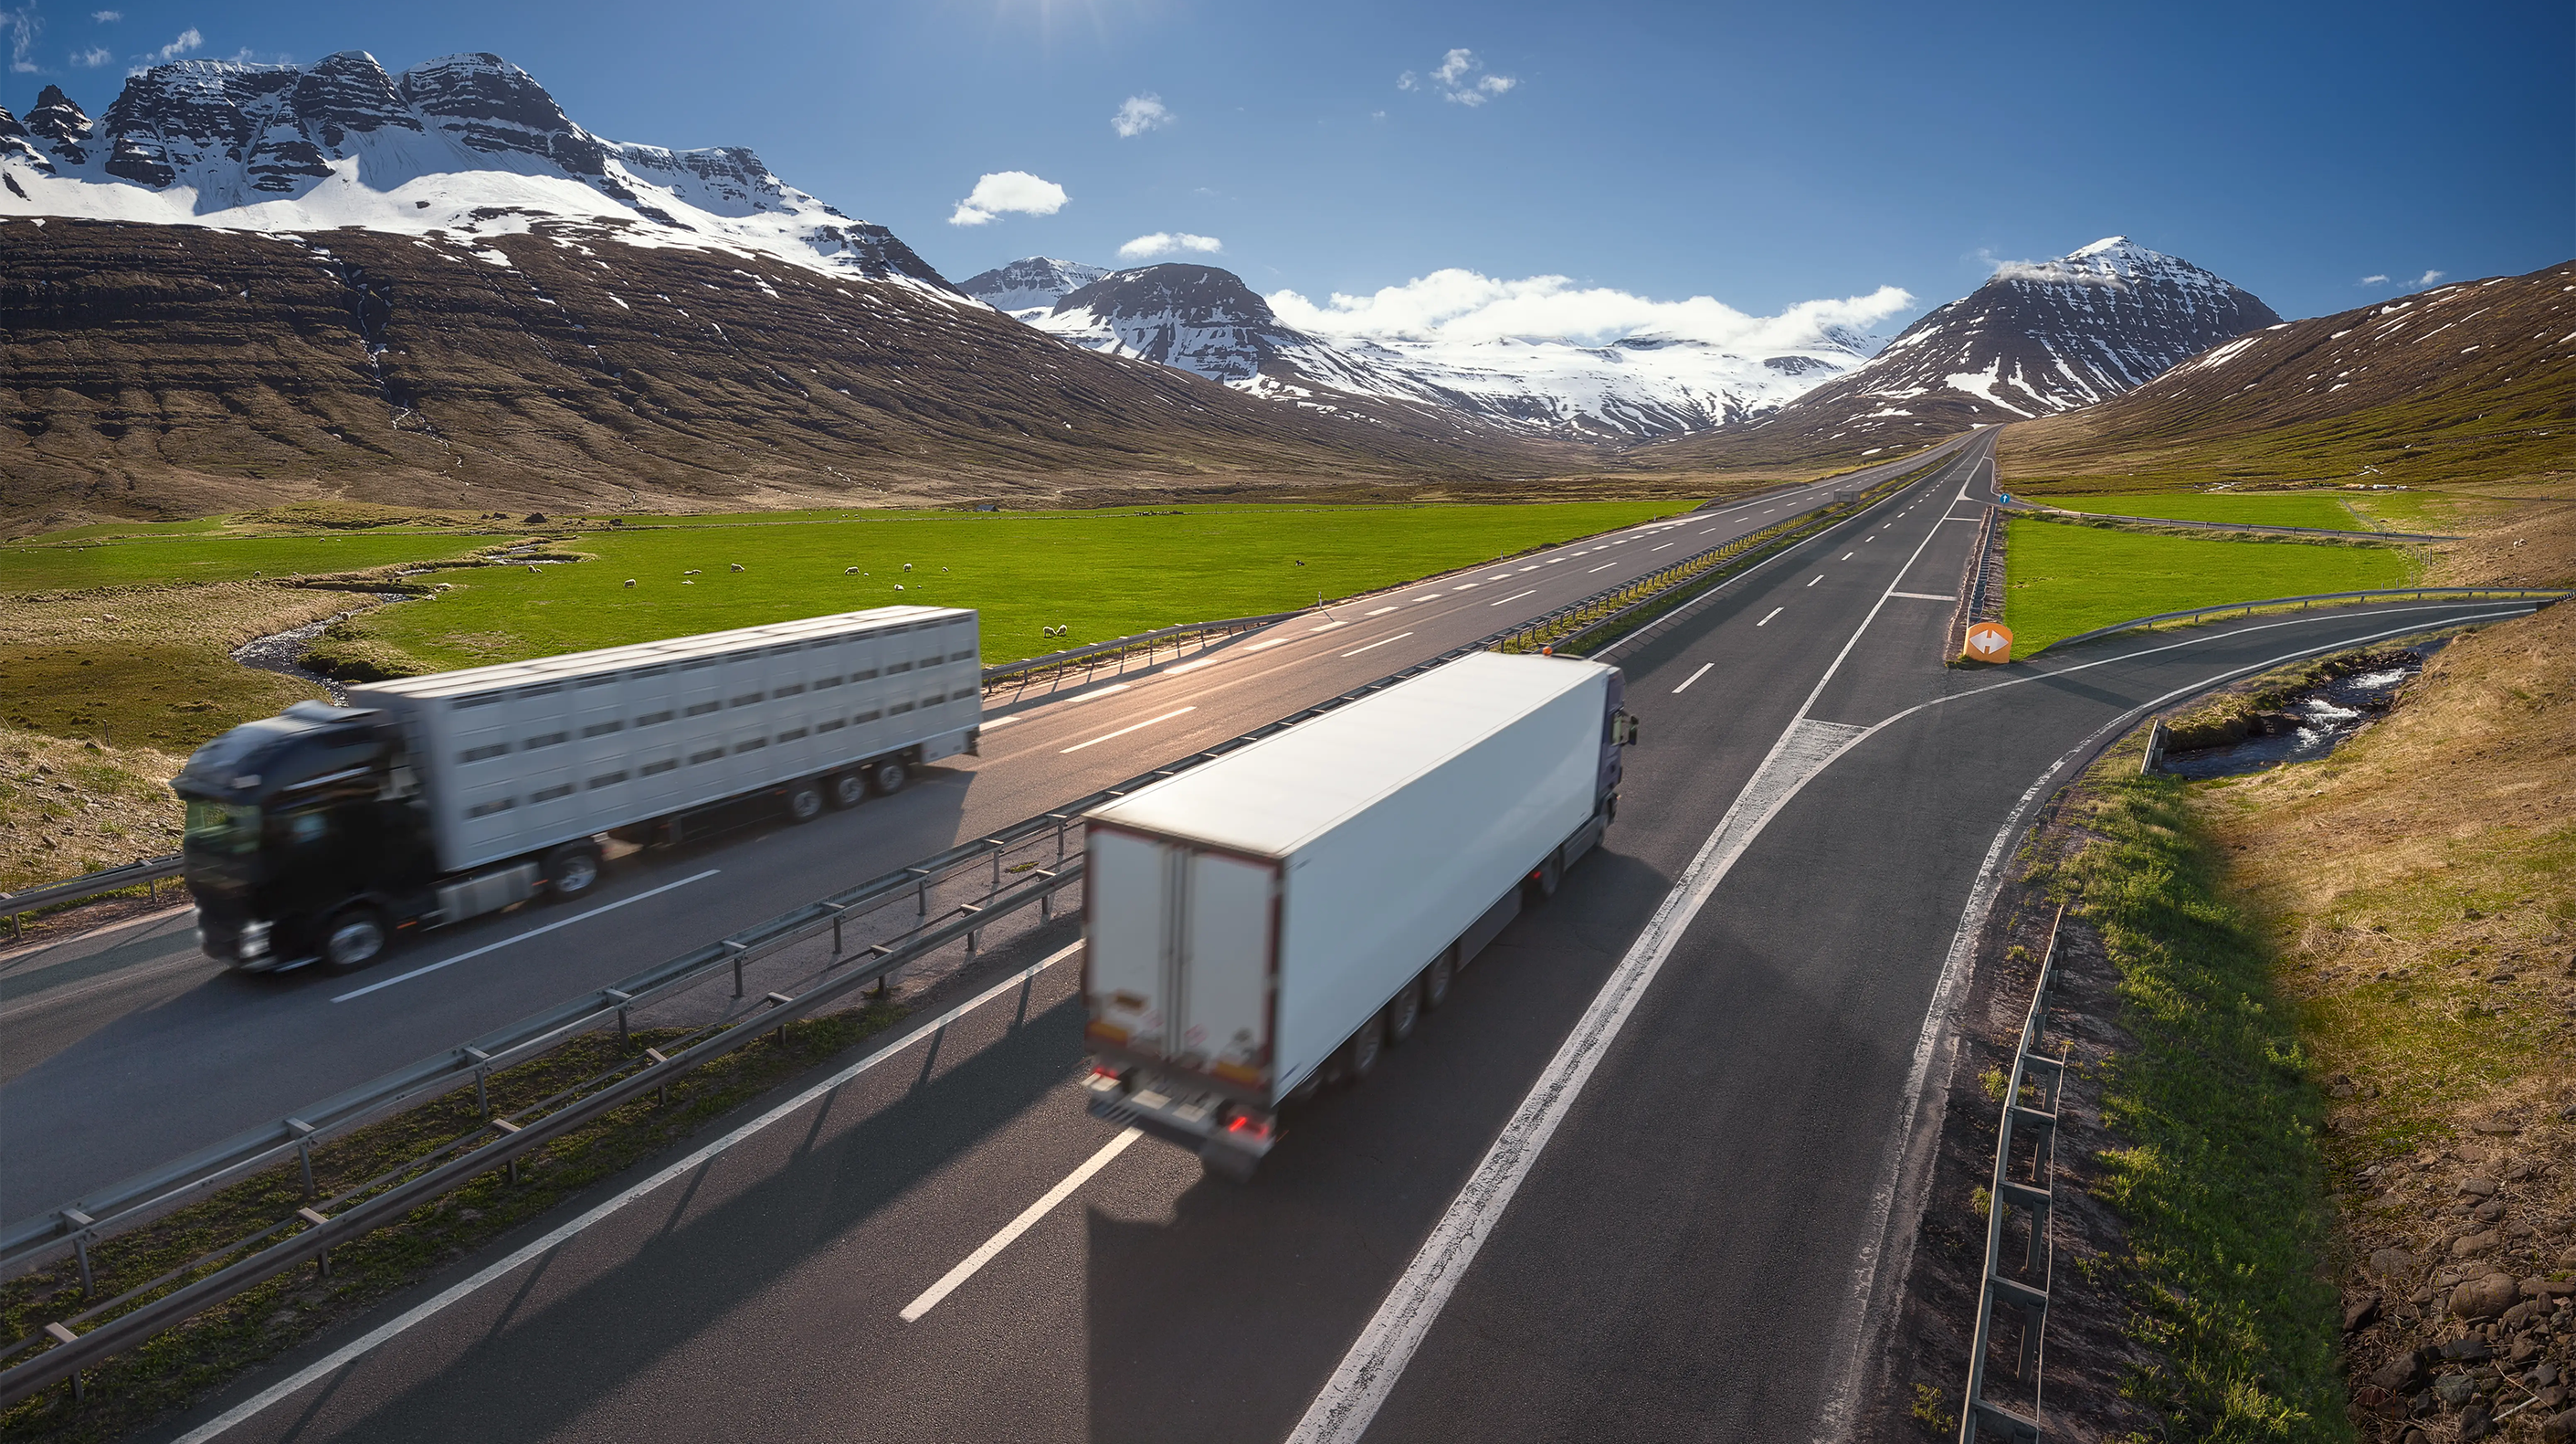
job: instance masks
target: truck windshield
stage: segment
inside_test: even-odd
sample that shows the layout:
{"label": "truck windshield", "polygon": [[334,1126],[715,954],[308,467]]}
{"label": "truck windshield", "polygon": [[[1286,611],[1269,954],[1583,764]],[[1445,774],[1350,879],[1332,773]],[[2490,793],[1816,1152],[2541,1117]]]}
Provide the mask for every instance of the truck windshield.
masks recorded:
{"label": "truck windshield", "polygon": [[217,853],[240,854],[255,851],[259,839],[259,809],[253,806],[230,804],[191,797],[186,803],[184,842],[192,847]]}

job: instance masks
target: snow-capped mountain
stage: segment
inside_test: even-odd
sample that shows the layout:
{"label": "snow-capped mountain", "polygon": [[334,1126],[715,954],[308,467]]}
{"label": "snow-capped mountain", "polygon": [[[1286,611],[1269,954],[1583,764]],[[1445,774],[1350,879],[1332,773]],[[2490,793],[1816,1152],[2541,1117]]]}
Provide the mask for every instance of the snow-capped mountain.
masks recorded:
{"label": "snow-capped mountain", "polygon": [[1922,316],[1866,365],[1819,388],[1745,429],[1797,436],[1809,442],[1882,442],[2061,412],[2126,393],[2222,341],[2281,321],[2260,299],[2207,270],[2115,235],[2045,263],[2007,263],[1972,294]]}
{"label": "snow-capped mountain", "polygon": [[773,176],[749,149],[676,150],[607,141],[578,126],[528,73],[492,54],[446,56],[392,76],[365,52],[345,51],[305,67],[188,60],[140,71],[97,121],[56,87],[47,86],[22,124],[0,110],[0,214],[193,225],[271,233],[314,232],[352,225],[391,233],[489,236],[576,225],[636,246],[677,245],[760,253],[825,273],[896,281],[950,294],[946,281],[885,228],[857,221]]}
{"label": "snow-capped mountain", "polygon": [[1317,409],[1368,414],[1390,407],[1508,432],[1624,442],[1702,431],[1761,413],[1861,364],[1877,347],[1874,339],[1835,325],[1813,326],[1758,355],[1674,333],[1640,332],[1597,347],[1551,338],[1478,340],[1374,336],[1323,337],[1287,326],[1264,299],[1228,270],[1180,262],[1112,272],[1041,257],[1022,260],[967,280],[960,289],[1053,334],[1095,350],[1176,367],[1241,390]]}
{"label": "snow-capped mountain", "polygon": [[1019,319],[1033,322],[1053,309],[1065,295],[1110,275],[1106,268],[1046,257],[1030,257],[981,273],[959,283],[959,289]]}

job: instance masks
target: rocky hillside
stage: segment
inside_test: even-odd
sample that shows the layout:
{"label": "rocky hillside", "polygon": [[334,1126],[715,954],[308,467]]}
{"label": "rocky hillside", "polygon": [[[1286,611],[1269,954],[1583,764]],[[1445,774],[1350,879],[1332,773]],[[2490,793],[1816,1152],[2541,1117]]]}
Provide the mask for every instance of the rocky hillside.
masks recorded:
{"label": "rocky hillside", "polygon": [[2180,473],[2176,480],[2328,481],[2376,484],[2474,479],[2576,469],[2576,262],[2526,274],[2459,283],[2321,318],[2267,328],[2223,344],[2116,399],[2077,412],[2014,425],[2004,433],[1999,459],[2006,473],[2029,478],[2104,473],[2124,478]]}
{"label": "rocky hillside", "polygon": [[2090,406],[2138,387],[2176,364],[2246,332],[2279,323],[2279,317],[2255,296],[2188,262],[2113,236],[2048,262],[2006,264],[1972,294],[1922,316],[1866,364],[1810,390],[1789,404],[1709,438],[1681,444],[1672,455],[1715,462],[1787,456],[1868,456],[1963,430]]}
{"label": "rocky hillside", "polygon": [[305,68],[186,62],[139,73],[98,121],[50,86],[24,120],[0,117],[0,516],[177,515],[319,495],[441,506],[596,508],[1068,497],[1259,484],[1436,479],[1534,470],[1530,448],[1441,427],[1400,428],[1266,403],[1181,372],[1069,348],[960,294],[897,238],[779,182],[748,150],[675,151],[603,140],[574,124],[532,78],[492,56],[453,56],[396,76],[351,52]]}

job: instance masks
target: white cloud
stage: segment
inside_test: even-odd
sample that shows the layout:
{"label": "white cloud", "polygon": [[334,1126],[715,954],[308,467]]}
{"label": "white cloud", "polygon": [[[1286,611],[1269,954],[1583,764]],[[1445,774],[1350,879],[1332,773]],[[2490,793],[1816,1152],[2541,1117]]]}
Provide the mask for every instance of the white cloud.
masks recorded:
{"label": "white cloud", "polygon": [[104,24],[115,23],[122,20],[122,12],[115,10],[101,10],[93,12],[92,17],[94,23]]}
{"label": "white cloud", "polygon": [[41,69],[32,58],[33,48],[42,31],[42,18],[36,14],[35,6],[31,4],[23,8],[0,12],[0,29],[7,32],[11,56],[10,69],[13,73],[36,73]]}
{"label": "white cloud", "polygon": [[204,39],[200,31],[193,26],[185,29],[168,44],[160,48],[157,54],[159,60],[166,63],[182,57],[202,47]]}
{"label": "white cloud", "polygon": [[1146,131],[1169,126],[1175,118],[1157,95],[1149,93],[1127,98],[1110,120],[1113,128],[1121,138],[1131,138]]}
{"label": "white cloud", "polygon": [[70,58],[73,65],[85,68],[97,68],[111,63],[114,59],[113,53],[104,47],[93,47],[88,50],[74,53]]}
{"label": "white cloud", "polygon": [[1120,246],[1118,254],[1124,259],[1133,260],[1177,252],[1214,253],[1222,252],[1222,242],[1217,238],[1187,233],[1156,232],[1134,238]]}
{"label": "white cloud", "polygon": [[2440,270],[2427,270],[2414,283],[2417,288],[2430,287],[2442,280],[2447,273]]}
{"label": "white cloud", "polygon": [[1485,68],[1470,49],[1454,48],[1446,53],[1442,62],[1425,77],[1412,71],[1403,72],[1398,79],[1398,88],[1404,90],[1433,90],[1450,102],[1475,107],[1512,90],[1520,83],[1516,77],[1489,72],[1477,74]]}
{"label": "white cloud", "polygon": [[1772,317],[1750,316],[1703,295],[1676,302],[1658,301],[1612,289],[1579,287],[1563,275],[1498,279],[1453,267],[1363,296],[1335,293],[1321,306],[1290,289],[1267,297],[1282,323],[1321,335],[1475,343],[1508,339],[1560,341],[1593,346],[1645,331],[1753,351],[1789,348],[1812,340],[1822,327],[1842,326],[1863,330],[1911,306],[1911,294],[1887,285],[1868,295],[1799,303]]}
{"label": "white cloud", "polygon": [[2391,278],[2385,274],[2373,274],[2361,278],[2357,284],[2366,287],[2387,285]]}
{"label": "white cloud", "polygon": [[1069,201],[1068,193],[1060,186],[1022,170],[982,174],[969,196],[958,203],[948,222],[953,225],[983,225],[1005,212],[1039,215],[1053,215]]}

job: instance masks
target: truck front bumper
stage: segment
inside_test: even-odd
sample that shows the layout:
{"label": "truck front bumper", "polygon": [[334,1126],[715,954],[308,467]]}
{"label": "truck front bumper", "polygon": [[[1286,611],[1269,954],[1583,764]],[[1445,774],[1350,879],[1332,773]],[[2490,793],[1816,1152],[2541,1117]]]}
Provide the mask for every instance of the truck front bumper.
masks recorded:
{"label": "truck front bumper", "polygon": [[1242,1181],[1275,1144],[1276,1130],[1269,1116],[1233,1105],[1217,1094],[1176,1095],[1156,1086],[1165,1080],[1145,1080],[1130,1088],[1118,1078],[1096,1073],[1088,1078],[1088,1111],[1095,1117],[1140,1131],[1197,1153],[1212,1170]]}

